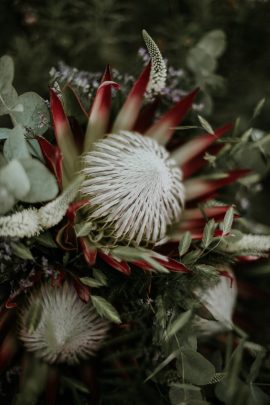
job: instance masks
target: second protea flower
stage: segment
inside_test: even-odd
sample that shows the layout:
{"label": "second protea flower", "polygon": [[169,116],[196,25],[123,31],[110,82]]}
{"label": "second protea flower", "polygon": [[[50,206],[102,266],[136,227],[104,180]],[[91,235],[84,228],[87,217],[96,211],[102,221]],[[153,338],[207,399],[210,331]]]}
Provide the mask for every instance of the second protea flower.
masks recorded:
{"label": "second protea flower", "polygon": [[70,365],[79,363],[79,361],[95,354],[102,344],[105,338],[109,327],[109,323],[99,317],[91,303],[85,303],[80,300],[74,288],[70,284],[66,284],[62,287],[58,288],[45,285],[37,293],[33,293],[29,300],[28,305],[21,312],[19,336],[28,351],[34,352],[36,356],[49,363],[66,363]]}

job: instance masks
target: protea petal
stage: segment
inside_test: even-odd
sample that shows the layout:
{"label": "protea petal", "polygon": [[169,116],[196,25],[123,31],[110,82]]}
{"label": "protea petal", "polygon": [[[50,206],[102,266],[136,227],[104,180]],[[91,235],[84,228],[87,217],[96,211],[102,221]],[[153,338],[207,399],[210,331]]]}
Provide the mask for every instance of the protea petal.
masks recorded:
{"label": "protea petal", "polygon": [[51,109],[54,128],[55,135],[58,146],[60,148],[63,158],[63,167],[64,171],[63,176],[63,181],[66,185],[73,177],[76,170],[76,166],[78,154],[79,153],[72,133],[68,119],[64,111],[62,104],[60,100],[53,89],[50,89],[50,95]]}
{"label": "protea petal", "polygon": [[57,179],[59,187],[61,188],[62,182],[62,161],[63,157],[61,153],[60,148],[53,145],[48,142],[45,138],[39,137],[38,136],[38,141],[42,151],[44,157],[49,167],[55,175]]}
{"label": "protea petal", "polygon": [[0,349],[0,372],[1,372],[6,369],[6,368],[10,363],[14,356],[16,352],[18,347],[14,334],[11,331],[5,338],[1,344]]}
{"label": "protea petal", "polygon": [[213,134],[203,134],[191,140],[180,147],[174,151],[171,155],[179,166],[183,167],[182,166],[189,161],[203,152],[214,142],[222,136],[233,128],[233,124],[229,123],[222,127],[215,130]]}
{"label": "protea petal", "polygon": [[140,113],[134,126],[133,130],[141,134],[144,134],[151,125],[153,121],[154,117],[155,114],[160,101],[157,97],[152,103],[146,105]]}
{"label": "protea petal", "polygon": [[87,263],[90,267],[94,266],[95,262],[96,262],[97,252],[97,248],[94,246],[92,246],[88,238],[84,237],[79,239],[80,243],[84,256],[85,259]]}
{"label": "protea petal", "polygon": [[157,122],[152,125],[146,133],[147,136],[151,137],[157,141],[162,145],[165,145],[170,139],[175,129],[174,128],[181,123],[182,120],[190,108],[199,90],[198,88],[186,96],[175,105],[166,113],[160,118],[159,118]]}
{"label": "protea petal", "polygon": [[211,179],[205,179],[201,177],[192,179],[185,182],[186,197],[186,201],[190,201],[199,198],[201,198],[210,194],[226,185],[227,185],[246,175],[246,174],[250,172],[249,170],[234,170],[224,174],[223,178],[210,180]]}
{"label": "protea petal", "polygon": [[98,254],[99,256],[102,260],[115,269],[126,275],[130,275],[131,271],[129,266],[125,261],[121,261],[117,260],[110,255],[104,253],[100,250],[99,249]]}
{"label": "protea petal", "polygon": [[84,151],[90,151],[93,143],[102,137],[106,132],[108,125],[110,115],[111,103],[111,91],[112,87],[116,89],[120,88],[118,84],[111,80],[111,75],[109,66],[107,66],[94,100],[89,114],[89,118],[85,138],[84,147]]}
{"label": "protea petal", "polygon": [[134,84],[124,104],[119,112],[113,125],[112,132],[116,133],[122,130],[132,130],[137,119],[140,111],[146,90],[149,80],[150,74],[151,64],[149,63],[144,70],[137,81]]}
{"label": "protea petal", "polygon": [[[205,166],[209,163],[208,162],[205,158],[205,152],[204,152],[199,155],[188,161],[181,167],[181,169],[183,173],[183,178],[185,179],[189,177],[200,170]],[[214,144],[209,147],[207,151],[210,155],[214,155],[214,156],[218,154],[224,146],[224,144]]]}

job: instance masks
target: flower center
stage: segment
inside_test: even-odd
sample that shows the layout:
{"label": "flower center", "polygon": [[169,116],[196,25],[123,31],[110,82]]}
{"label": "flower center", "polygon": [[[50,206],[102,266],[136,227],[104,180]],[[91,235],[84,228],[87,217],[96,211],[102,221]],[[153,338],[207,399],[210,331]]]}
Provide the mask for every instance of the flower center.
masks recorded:
{"label": "flower center", "polygon": [[181,171],[170,157],[168,152],[154,140],[136,133],[123,131],[119,134],[112,134],[94,145],[94,149],[85,156],[85,166],[84,171],[86,175],[82,190],[85,195],[90,199],[90,220],[109,224],[113,229],[113,237],[118,240],[127,240],[136,245],[143,243],[155,243],[163,239],[166,235],[167,228],[179,219],[184,205],[184,190]]}

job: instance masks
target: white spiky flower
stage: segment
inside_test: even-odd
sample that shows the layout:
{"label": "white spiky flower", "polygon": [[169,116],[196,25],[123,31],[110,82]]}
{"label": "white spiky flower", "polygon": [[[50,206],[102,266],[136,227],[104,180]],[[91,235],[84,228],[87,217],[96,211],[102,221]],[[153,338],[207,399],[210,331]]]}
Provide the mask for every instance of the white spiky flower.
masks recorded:
{"label": "white spiky flower", "polygon": [[228,271],[233,278],[233,281],[226,277],[221,276],[217,284],[209,289],[203,290],[197,290],[195,293],[201,302],[211,314],[214,320],[210,320],[197,316],[194,323],[195,329],[199,331],[199,335],[210,335],[232,329],[233,325],[232,318],[236,302],[237,294],[237,290],[236,281],[231,271]]}
{"label": "white spiky flower", "polygon": [[[20,325],[20,337],[28,351],[35,353],[37,357],[44,359],[47,363],[66,363],[70,365],[76,364],[81,360],[94,355],[100,347],[103,342],[109,327],[108,321],[101,319],[90,302],[86,304],[80,300],[75,290],[72,286],[66,284],[60,288],[52,287],[48,285],[43,286],[37,294],[33,294],[30,298],[27,307],[21,312]],[[36,319],[30,319],[34,317],[36,313]]]}
{"label": "white spiky flower", "polygon": [[96,143],[93,148],[85,157],[85,170],[86,178],[83,184],[82,191],[90,200],[90,221],[102,221],[113,228],[113,237],[117,240],[124,239],[137,245],[141,243],[155,243],[163,239],[166,235],[167,228],[178,221],[184,205],[184,190],[181,171],[164,147],[160,145],[153,139],[128,131],[122,131],[118,134],[112,134]]}

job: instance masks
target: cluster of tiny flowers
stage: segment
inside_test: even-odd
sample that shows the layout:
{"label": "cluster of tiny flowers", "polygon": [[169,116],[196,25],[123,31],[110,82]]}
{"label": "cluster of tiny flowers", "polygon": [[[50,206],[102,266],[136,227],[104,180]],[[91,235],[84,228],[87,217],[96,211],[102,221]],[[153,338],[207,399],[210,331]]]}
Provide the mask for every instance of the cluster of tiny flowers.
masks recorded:
{"label": "cluster of tiny flowers", "polygon": [[[99,85],[102,74],[101,72],[90,72],[78,70],[77,68],[71,67],[63,62],[60,62],[57,67],[58,68],[53,67],[50,71],[50,75],[52,83],[57,82],[61,84],[68,83],[82,94],[91,100],[94,96]],[[131,87],[135,80],[133,75],[126,74],[122,74],[116,69],[112,69],[112,76],[115,81],[121,84],[121,91],[127,93]],[[114,91],[113,94],[114,97]]]}
{"label": "cluster of tiny flowers", "polygon": [[[167,78],[165,87],[161,90],[161,94],[165,99],[169,103],[176,103],[182,99],[182,98],[188,94],[188,92],[182,88],[186,87],[187,76],[187,72],[183,69],[176,69],[172,66],[168,66],[168,60],[164,58],[164,61],[167,66]],[[146,66],[150,59],[148,52],[145,48],[141,47],[138,51],[138,55],[144,65]],[[192,108],[196,111],[202,111],[205,106],[201,103],[197,104],[193,104]]]}

